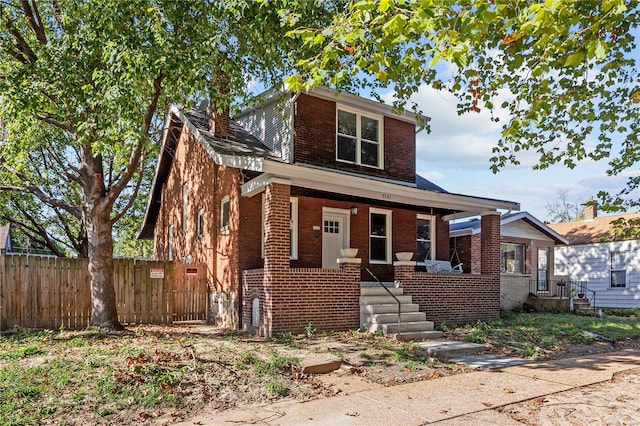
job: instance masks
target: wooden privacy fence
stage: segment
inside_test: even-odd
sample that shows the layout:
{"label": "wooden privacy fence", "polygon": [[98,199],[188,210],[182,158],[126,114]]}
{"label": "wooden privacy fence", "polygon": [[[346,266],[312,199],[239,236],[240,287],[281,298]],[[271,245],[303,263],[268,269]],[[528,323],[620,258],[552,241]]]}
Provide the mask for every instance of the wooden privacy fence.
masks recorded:
{"label": "wooden privacy fence", "polygon": [[[91,312],[90,285],[87,260],[23,255],[0,256],[0,331],[20,326],[27,328],[57,328],[77,329],[88,327]],[[207,311],[206,265],[129,259],[115,259],[113,277],[119,321],[124,324],[166,324],[174,321],[205,320]]]}

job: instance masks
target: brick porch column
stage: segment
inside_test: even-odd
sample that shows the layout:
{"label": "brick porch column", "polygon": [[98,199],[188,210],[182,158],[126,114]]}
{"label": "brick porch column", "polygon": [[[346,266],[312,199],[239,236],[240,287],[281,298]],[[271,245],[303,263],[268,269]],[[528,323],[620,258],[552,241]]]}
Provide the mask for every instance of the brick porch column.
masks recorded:
{"label": "brick porch column", "polygon": [[265,232],[264,241],[264,267],[265,273],[270,272],[279,272],[289,269],[290,263],[290,186],[285,184],[272,182],[267,185],[265,191],[265,197],[264,228]]}
{"label": "brick porch column", "polygon": [[498,212],[483,215],[481,219],[481,273],[497,276],[499,279],[500,273],[500,216]]}

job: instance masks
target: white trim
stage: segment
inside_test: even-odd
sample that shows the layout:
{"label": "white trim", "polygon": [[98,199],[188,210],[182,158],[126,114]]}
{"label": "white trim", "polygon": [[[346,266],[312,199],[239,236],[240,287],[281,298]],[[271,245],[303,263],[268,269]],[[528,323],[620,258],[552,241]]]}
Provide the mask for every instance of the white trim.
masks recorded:
{"label": "white trim", "polygon": [[197,216],[196,225],[196,238],[198,239],[203,237],[204,233],[204,212],[205,214],[204,208],[201,208],[198,212]]}
{"label": "white trim", "polygon": [[174,230],[174,226],[170,225],[167,232],[168,233],[167,238],[168,239],[167,244],[168,252],[167,250],[168,255],[167,257],[169,261],[173,261],[174,256],[173,255],[173,242],[174,236],[173,238]]}
{"label": "white trim", "polygon": [[[436,216],[426,214],[418,213],[416,216],[416,233],[417,231],[417,220],[428,220],[431,222],[430,229],[431,233],[430,238],[431,249],[430,247],[431,255],[431,260],[435,260],[436,246]],[[416,257],[416,262],[421,265],[425,264],[424,259],[417,259]],[[416,236],[416,251],[417,249],[417,234]],[[417,256],[417,250],[416,253]]]}
{"label": "white trim", "polygon": [[290,180],[291,185],[324,191],[410,205],[466,211],[473,211],[477,215],[491,209],[520,210],[520,204],[514,202],[430,191],[376,180],[368,176],[355,176],[334,171],[321,170],[296,164],[294,165],[265,160],[264,165],[264,172]]}
{"label": "white trim", "polygon": [[273,175],[268,173],[264,173],[249,181],[245,183],[241,186],[241,195],[245,197],[251,197],[260,193],[263,192],[268,184],[273,183],[287,185],[291,186],[292,182],[289,179],[285,179],[273,176]]}
{"label": "white trim", "polygon": [[[341,103],[336,103],[335,115],[336,121],[335,153],[336,161],[376,169],[384,169],[384,116],[376,114],[372,114],[362,110],[345,105]],[[377,144],[378,152],[377,165],[371,165],[362,163],[361,155],[362,151],[362,124],[361,126],[362,117],[369,118],[378,121],[378,141],[363,140],[366,143]],[[346,160],[338,157],[338,137],[342,135],[349,138],[355,138],[356,142],[355,153],[355,161]],[[356,134],[355,136],[338,133],[339,122],[338,117],[339,111],[343,111],[352,114],[356,115]]]}
{"label": "white trim", "polygon": [[[392,210],[382,209],[371,207],[369,209],[368,244],[369,244],[369,264],[392,264],[393,260],[392,255],[392,223],[393,225],[392,216]],[[386,240],[386,260],[384,261],[371,259],[371,214],[381,214],[386,216],[386,222],[385,226],[387,231],[385,236]]]}
{"label": "white trim", "polygon": [[[220,229],[223,230],[229,229],[229,225],[231,216],[230,205],[230,199],[229,195],[226,195],[221,199],[220,204]],[[225,225],[224,221],[224,216],[223,212],[225,203],[226,204],[228,205],[227,222]]]}
{"label": "white trim", "polygon": [[298,260],[298,230],[299,226],[298,221],[298,198],[290,197],[290,211],[291,209],[290,226],[291,233],[290,242],[290,260]]}

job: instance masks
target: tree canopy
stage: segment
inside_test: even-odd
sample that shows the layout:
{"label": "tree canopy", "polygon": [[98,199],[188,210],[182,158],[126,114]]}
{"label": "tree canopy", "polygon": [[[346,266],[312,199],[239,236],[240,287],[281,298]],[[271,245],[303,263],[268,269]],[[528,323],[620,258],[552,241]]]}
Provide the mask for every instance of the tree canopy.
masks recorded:
{"label": "tree canopy", "polygon": [[[85,233],[92,295],[92,325],[119,329],[112,282],[113,227],[134,205],[151,160],[155,159],[164,118],[170,103],[186,105],[207,96],[216,110],[225,109],[234,100],[247,94],[247,81],[258,80],[267,86],[281,82],[284,75],[290,69],[288,52],[304,52],[296,40],[285,37],[278,9],[264,2],[224,1],[124,0],[82,0],[70,2],[27,0],[3,0],[0,4],[0,114],[5,134],[0,140],[0,193],[27,194],[52,212],[60,212],[75,220],[81,233]],[[320,23],[329,10],[312,2],[298,5],[303,19]],[[223,90],[216,83],[222,74],[229,83]]]}
{"label": "tree canopy", "polygon": [[[501,137],[494,148],[490,166],[494,173],[509,164],[519,164],[518,153],[525,150],[537,152],[539,170],[559,162],[572,169],[579,161],[587,159],[609,161],[608,175],[621,174],[627,178],[627,185],[615,194],[599,193],[599,207],[611,211],[637,208],[640,204],[636,191],[640,182],[638,167],[640,156],[639,134],[640,86],[636,40],[640,18],[639,2],[619,0],[593,1],[588,0],[527,2],[512,0],[475,0],[457,3],[428,0],[362,0],[351,2],[347,12],[337,16],[329,25],[307,26],[296,22],[295,16],[287,21],[291,28],[289,36],[301,39],[308,45],[320,47],[321,51],[298,62],[302,71],[286,78],[291,89],[311,88],[320,83],[338,85],[347,78],[355,78],[362,87],[392,88],[396,96],[396,106],[403,109],[423,84],[453,92],[457,96],[459,113],[489,109],[506,108],[510,115],[503,125]],[[454,69],[452,76],[442,76],[443,62]]]}

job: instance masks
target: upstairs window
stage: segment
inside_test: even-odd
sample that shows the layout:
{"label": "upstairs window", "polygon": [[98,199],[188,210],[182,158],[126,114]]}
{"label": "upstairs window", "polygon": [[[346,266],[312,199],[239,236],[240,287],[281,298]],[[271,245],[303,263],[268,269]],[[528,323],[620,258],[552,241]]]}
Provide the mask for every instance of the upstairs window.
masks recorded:
{"label": "upstairs window", "polygon": [[626,273],[627,261],[625,252],[614,251],[610,253],[610,288],[626,288]]}
{"label": "upstairs window", "polygon": [[337,108],[337,127],[336,156],[337,160],[377,168],[382,168],[383,163],[382,158],[383,149],[382,144],[382,121],[381,117],[361,114],[355,111]]}
{"label": "upstairs window", "polygon": [[182,218],[182,229],[183,233],[186,233],[187,229],[188,217],[188,184],[185,183],[182,187],[182,199],[183,203]]}
{"label": "upstairs window", "polygon": [[196,235],[197,239],[201,239],[203,238],[204,228],[204,209],[202,209],[198,212],[197,221],[197,228]]}

